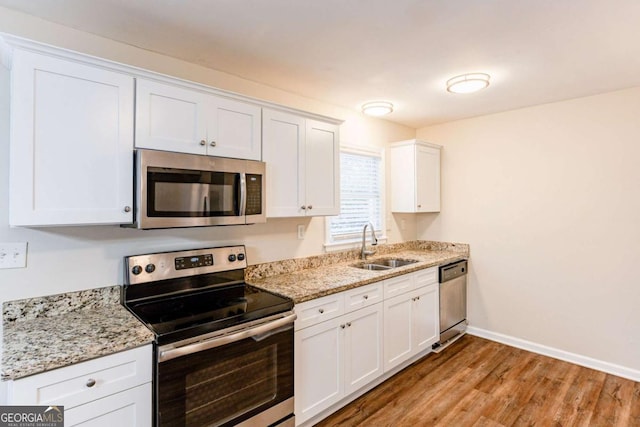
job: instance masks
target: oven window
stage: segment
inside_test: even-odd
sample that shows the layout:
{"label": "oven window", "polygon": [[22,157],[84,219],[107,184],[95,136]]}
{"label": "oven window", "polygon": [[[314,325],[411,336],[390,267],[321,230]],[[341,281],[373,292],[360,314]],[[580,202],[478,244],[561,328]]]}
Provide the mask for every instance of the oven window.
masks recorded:
{"label": "oven window", "polygon": [[158,412],[160,425],[209,426],[230,426],[249,418],[293,396],[293,329],[290,328],[258,340],[251,338],[227,345],[162,362],[158,365]]}
{"label": "oven window", "polygon": [[148,208],[147,217],[184,217],[237,216],[239,212],[239,189],[240,175],[236,173],[215,172],[158,168],[149,167],[147,174],[147,204]]}

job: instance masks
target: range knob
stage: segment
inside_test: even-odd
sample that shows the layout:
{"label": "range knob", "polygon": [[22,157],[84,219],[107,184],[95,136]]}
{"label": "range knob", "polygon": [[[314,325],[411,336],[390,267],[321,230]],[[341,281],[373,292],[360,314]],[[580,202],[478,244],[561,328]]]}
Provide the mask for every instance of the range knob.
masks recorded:
{"label": "range knob", "polygon": [[156,268],[154,264],[148,264],[147,266],[146,264],[145,270],[147,273],[151,273],[155,271]]}
{"label": "range knob", "polygon": [[236,261],[236,255],[232,254],[231,253],[228,257],[228,259],[231,263],[232,262]]}
{"label": "range knob", "polygon": [[132,274],[137,275],[139,275],[142,271],[142,267],[138,265],[134,265],[131,270]]}
{"label": "range knob", "polygon": [[240,253],[237,255],[237,259],[240,261],[243,261],[245,259],[245,255],[244,253]]}

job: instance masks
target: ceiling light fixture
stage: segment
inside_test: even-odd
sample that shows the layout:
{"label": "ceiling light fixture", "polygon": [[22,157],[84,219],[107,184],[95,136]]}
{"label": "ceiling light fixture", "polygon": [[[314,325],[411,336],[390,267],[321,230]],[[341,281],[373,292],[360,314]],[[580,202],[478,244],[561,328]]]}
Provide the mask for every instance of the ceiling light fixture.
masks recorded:
{"label": "ceiling light fixture", "polygon": [[386,115],[393,112],[393,105],[391,102],[381,101],[371,101],[373,102],[368,102],[362,105],[362,112],[367,115],[371,116],[375,116],[377,117]]}
{"label": "ceiling light fixture", "polygon": [[446,82],[448,92],[461,94],[472,93],[483,89],[489,86],[489,82],[490,76],[485,73],[470,73],[457,76],[450,79]]}

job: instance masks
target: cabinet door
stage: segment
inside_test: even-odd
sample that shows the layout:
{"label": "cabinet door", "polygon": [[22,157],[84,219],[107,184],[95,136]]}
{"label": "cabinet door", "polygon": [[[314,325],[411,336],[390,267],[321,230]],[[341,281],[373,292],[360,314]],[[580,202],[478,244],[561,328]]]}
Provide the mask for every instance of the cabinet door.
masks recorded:
{"label": "cabinet door", "polygon": [[136,79],[136,117],[135,144],[137,148],[143,148],[197,154],[205,154],[207,134],[205,110],[207,95],[201,92],[167,84],[141,79]]}
{"label": "cabinet door", "polygon": [[338,401],[344,396],[343,369],[344,364],[343,331],[339,325],[343,323],[342,318],[336,318],[299,331],[295,332],[295,405],[296,423],[304,421],[314,416]]}
{"label": "cabinet door", "polygon": [[416,212],[436,212],[440,211],[440,149],[418,145],[416,147]]}
{"label": "cabinet door", "polygon": [[434,284],[417,289],[412,295],[413,303],[413,311],[414,337],[415,348],[414,353],[418,353],[427,349],[431,349],[432,344],[439,340],[439,284]]}
{"label": "cabinet door", "polygon": [[384,301],[384,371],[386,372],[396,366],[408,359],[413,355],[413,336],[414,338],[412,313],[413,303],[411,293],[407,293],[391,298]]}
{"label": "cabinet door", "polygon": [[131,76],[76,62],[68,61],[30,52],[14,50],[12,69],[10,189],[10,224],[16,226],[104,224],[131,223],[133,219],[131,208],[133,200],[133,127],[134,81]]}
{"label": "cabinet door", "polygon": [[306,195],[307,215],[319,216],[328,215],[338,215],[340,211],[339,149],[338,126],[307,119],[306,128]]}
{"label": "cabinet door", "polygon": [[143,385],[114,394],[65,411],[65,426],[110,427],[114,426],[123,427],[150,427],[152,423],[152,395],[151,382]]}
{"label": "cabinet door", "polygon": [[393,191],[391,191],[391,206],[392,212],[416,212],[416,170],[415,153],[414,144],[405,144],[397,146],[390,147],[390,174]]}
{"label": "cabinet door", "polygon": [[306,211],[301,207],[306,207],[305,196],[305,146],[306,134],[305,119],[291,114],[263,109],[263,159],[266,163],[267,196],[267,217],[289,217],[304,216]]}
{"label": "cabinet door", "polygon": [[261,160],[261,108],[255,105],[218,97],[210,96],[208,100],[207,117],[207,155],[254,160]]}
{"label": "cabinet door", "polygon": [[383,374],[383,313],[382,304],[378,303],[351,313],[343,317],[343,321],[345,336],[345,395],[350,394]]}

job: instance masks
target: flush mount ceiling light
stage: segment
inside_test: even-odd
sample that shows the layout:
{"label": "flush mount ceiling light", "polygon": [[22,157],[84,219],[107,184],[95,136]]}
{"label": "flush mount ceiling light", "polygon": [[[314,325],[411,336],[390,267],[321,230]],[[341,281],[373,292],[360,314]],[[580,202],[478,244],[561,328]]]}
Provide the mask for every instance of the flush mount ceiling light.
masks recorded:
{"label": "flush mount ceiling light", "polygon": [[367,115],[372,116],[383,116],[393,112],[393,104],[389,102],[383,101],[371,101],[373,102],[368,102],[362,105],[362,112]]}
{"label": "flush mount ceiling light", "polygon": [[453,93],[457,93],[461,94],[472,93],[488,87],[490,76],[484,73],[471,73],[453,77],[447,81],[447,91]]}

